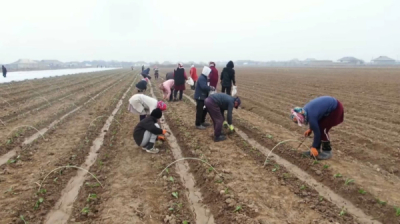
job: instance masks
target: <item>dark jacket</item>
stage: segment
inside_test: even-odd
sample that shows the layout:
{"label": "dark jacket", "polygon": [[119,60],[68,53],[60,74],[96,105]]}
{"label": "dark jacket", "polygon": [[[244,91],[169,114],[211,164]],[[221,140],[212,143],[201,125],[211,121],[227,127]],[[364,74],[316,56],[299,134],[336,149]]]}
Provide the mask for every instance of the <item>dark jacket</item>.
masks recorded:
{"label": "dark jacket", "polygon": [[138,123],[138,124],[134,129],[133,133],[133,137],[137,145],[141,145],[145,131],[148,131],[156,135],[161,135],[163,132],[163,130],[155,126],[156,122],[157,124],[157,119],[151,116],[149,116],[147,117]]}
{"label": "dark jacket", "polygon": [[196,84],[195,92],[194,97],[195,100],[204,100],[208,97],[210,90],[210,86],[207,85],[208,79],[207,81],[207,77],[203,74],[198,78],[198,80]]}
{"label": "dark jacket", "polygon": [[233,82],[233,85],[236,85],[235,78],[235,74],[234,65],[232,61],[229,61],[225,68],[223,70],[221,74],[221,79],[220,77],[222,87],[231,87]]}
{"label": "dark jacket", "polygon": [[7,71],[7,70],[3,64],[2,68],[2,72],[4,77],[6,77]]}
{"label": "dark jacket", "polygon": [[166,74],[166,80],[173,79],[174,79],[174,73],[172,72],[170,72]]}
{"label": "dark jacket", "polygon": [[185,79],[186,81],[184,68],[177,68],[174,73],[174,85],[176,86],[180,86],[185,84]]}
{"label": "dark jacket", "polygon": [[230,126],[232,123],[232,110],[233,112],[235,98],[234,98],[231,96],[224,93],[216,93],[209,96],[220,108],[222,113],[223,112],[226,110],[228,111],[227,114],[227,121]]}
{"label": "dark jacket", "polygon": [[142,71],[144,71],[144,66],[142,66]]}
{"label": "dark jacket", "polygon": [[313,146],[314,148],[318,148],[320,146],[321,142],[321,132],[319,126],[319,122],[322,118],[327,116],[333,111],[337,108],[338,102],[334,97],[326,96],[322,96],[312,100],[303,107],[303,108],[306,112],[306,121],[309,123],[310,127],[314,134]]}
{"label": "dark jacket", "polygon": [[143,75],[149,75],[150,72],[150,68],[148,68],[144,70],[140,73]]}
{"label": "dark jacket", "polygon": [[136,84],[136,87],[141,90],[146,90],[147,88],[147,81],[143,80],[142,80],[140,81]]}

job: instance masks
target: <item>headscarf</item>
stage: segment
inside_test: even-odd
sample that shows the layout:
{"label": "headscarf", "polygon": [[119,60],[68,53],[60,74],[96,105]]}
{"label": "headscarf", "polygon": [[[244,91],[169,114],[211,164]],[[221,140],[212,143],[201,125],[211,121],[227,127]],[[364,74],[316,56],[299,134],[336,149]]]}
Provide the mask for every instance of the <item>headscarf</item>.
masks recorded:
{"label": "headscarf", "polygon": [[204,66],[203,71],[202,69],[202,74],[206,76],[207,78],[211,72],[211,70],[208,66]]}
{"label": "headscarf", "polygon": [[191,68],[194,68],[194,65],[191,65]]}
{"label": "headscarf", "polygon": [[162,101],[158,101],[157,105],[157,109],[158,108],[162,111],[166,110],[167,109],[167,105]]}
{"label": "headscarf", "polygon": [[178,68],[183,68],[183,64],[182,63],[178,63]]}
{"label": "headscarf", "polygon": [[307,115],[306,111],[303,108],[299,107],[294,107],[296,108],[291,109],[291,117],[292,121],[297,122],[298,125],[301,126],[306,123],[307,123],[306,115]]}
{"label": "headscarf", "polygon": [[210,67],[213,66],[215,67],[215,65],[216,67],[215,62],[209,62],[209,65]]}

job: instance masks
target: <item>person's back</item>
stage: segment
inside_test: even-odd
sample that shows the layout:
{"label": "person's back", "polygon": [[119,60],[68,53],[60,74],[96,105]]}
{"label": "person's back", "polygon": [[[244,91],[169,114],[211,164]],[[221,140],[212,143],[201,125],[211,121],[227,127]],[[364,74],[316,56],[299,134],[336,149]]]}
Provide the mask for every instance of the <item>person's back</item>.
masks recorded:
{"label": "person's back", "polygon": [[329,96],[322,96],[314,99],[307,103],[304,107],[304,109],[307,113],[308,120],[309,119],[315,119],[319,120],[323,117],[329,115],[329,113],[336,109],[338,103],[336,98]]}
{"label": "person's back", "polygon": [[218,69],[217,71],[216,66],[214,62],[210,62],[209,65],[209,66],[211,70],[211,72],[209,76],[210,86],[212,86],[216,88],[218,83]]}
{"label": "person's back", "polygon": [[222,87],[231,87],[231,86],[236,84],[235,81],[235,74],[234,65],[232,61],[229,61],[227,65],[223,70],[221,74],[221,83]]}
{"label": "person's back", "polygon": [[173,79],[174,79],[174,73],[172,72],[170,72],[166,74],[166,80]]}
{"label": "person's back", "polygon": [[214,100],[214,101],[221,109],[225,110],[232,109],[233,107],[235,98],[234,98],[231,96],[224,93],[216,93],[209,96],[210,97]]}
{"label": "person's back", "polygon": [[175,71],[174,76],[175,86],[185,85],[185,81],[184,68],[177,68]]}
{"label": "person's back", "polygon": [[194,82],[195,81],[196,82],[198,80],[197,71],[195,67],[194,66],[193,64],[190,70],[190,75]]}

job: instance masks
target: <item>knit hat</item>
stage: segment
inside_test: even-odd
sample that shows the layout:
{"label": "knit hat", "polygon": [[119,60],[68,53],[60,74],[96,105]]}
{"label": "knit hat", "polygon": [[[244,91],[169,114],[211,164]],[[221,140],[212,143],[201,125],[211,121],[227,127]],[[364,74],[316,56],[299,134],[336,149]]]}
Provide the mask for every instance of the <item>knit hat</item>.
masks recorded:
{"label": "knit hat", "polygon": [[302,124],[306,123],[306,112],[303,108],[299,107],[294,107],[296,108],[291,109],[291,116],[290,116],[293,122],[297,123],[300,126],[302,126]]}
{"label": "knit hat", "polygon": [[241,105],[241,101],[239,97],[236,97],[234,102],[237,102],[237,107],[235,107],[236,109]]}
{"label": "knit hat", "polygon": [[162,101],[158,101],[157,106],[157,108],[161,109],[161,111],[163,111],[167,109],[167,105]]}
{"label": "knit hat", "polygon": [[162,116],[162,112],[160,108],[157,108],[153,110],[150,115],[155,118],[158,119],[160,119]]}

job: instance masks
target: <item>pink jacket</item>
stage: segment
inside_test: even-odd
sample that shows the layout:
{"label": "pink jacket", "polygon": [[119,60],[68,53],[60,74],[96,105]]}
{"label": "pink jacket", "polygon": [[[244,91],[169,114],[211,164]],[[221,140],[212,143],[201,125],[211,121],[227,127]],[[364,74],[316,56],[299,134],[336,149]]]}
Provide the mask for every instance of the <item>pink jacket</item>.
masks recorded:
{"label": "pink jacket", "polygon": [[162,86],[163,93],[164,97],[164,99],[168,99],[170,97],[171,91],[171,90],[174,86],[174,80],[172,79],[166,81],[161,84]]}

